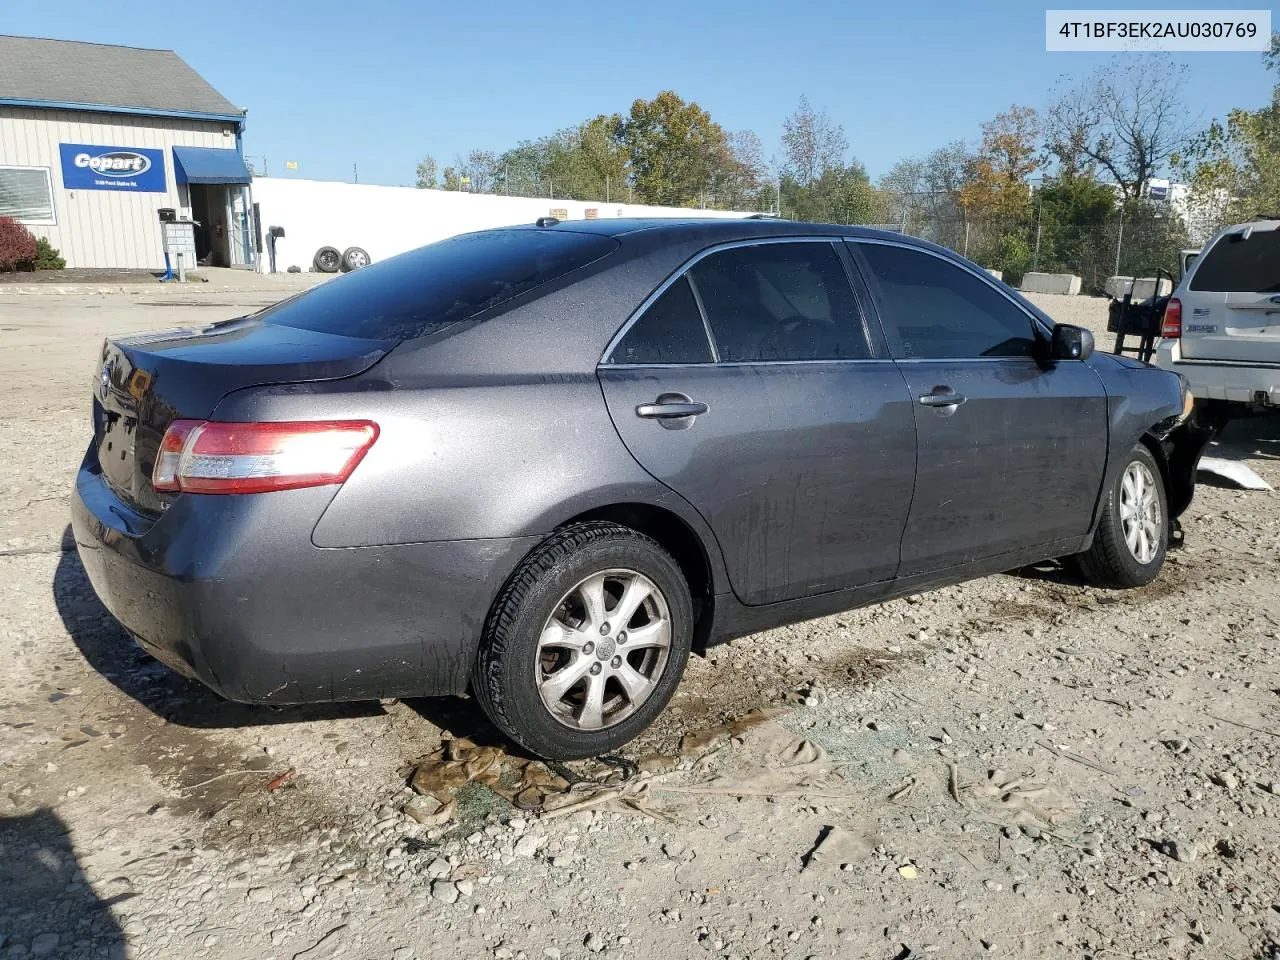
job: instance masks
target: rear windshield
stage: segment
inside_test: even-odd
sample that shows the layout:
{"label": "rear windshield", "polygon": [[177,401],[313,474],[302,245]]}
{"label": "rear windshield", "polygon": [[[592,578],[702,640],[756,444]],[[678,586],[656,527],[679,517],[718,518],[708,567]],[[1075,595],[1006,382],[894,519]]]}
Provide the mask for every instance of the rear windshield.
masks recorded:
{"label": "rear windshield", "polygon": [[1220,238],[1198,263],[1191,279],[1190,289],[1194,291],[1217,292],[1248,292],[1263,293],[1280,292],[1280,230],[1254,231],[1246,240],[1239,233],[1226,235]]}
{"label": "rear windshield", "polygon": [[433,333],[513,298],[605,256],[619,245],[610,237],[542,229],[484,231],[456,236],[378,263],[327,283],[261,311],[257,317],[267,322],[324,333],[379,340],[405,340]]}

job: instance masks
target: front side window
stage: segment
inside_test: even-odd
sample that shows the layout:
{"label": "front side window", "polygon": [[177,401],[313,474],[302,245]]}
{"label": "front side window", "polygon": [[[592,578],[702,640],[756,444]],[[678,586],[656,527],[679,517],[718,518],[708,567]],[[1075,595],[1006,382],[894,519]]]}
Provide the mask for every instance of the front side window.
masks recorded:
{"label": "front side window", "polygon": [[720,360],[725,362],[866,359],[871,355],[861,317],[842,263],[830,242],[779,242],[737,247],[713,253],[696,263],[689,272],[717,346]]}
{"label": "front side window", "polygon": [[1034,323],[1030,316],[987,283],[963,269],[929,253],[894,245],[865,243],[859,245],[879,289],[881,314],[893,359],[967,359],[1005,357],[1033,357],[1035,349]]}
{"label": "front side window", "polygon": [[707,363],[713,359],[704,324],[687,277],[682,276],[663,292],[632,325],[610,357],[611,362],[623,364]]}
{"label": "front side window", "polygon": [[21,223],[52,225],[55,221],[50,176],[47,167],[0,167],[0,216],[9,217]]}

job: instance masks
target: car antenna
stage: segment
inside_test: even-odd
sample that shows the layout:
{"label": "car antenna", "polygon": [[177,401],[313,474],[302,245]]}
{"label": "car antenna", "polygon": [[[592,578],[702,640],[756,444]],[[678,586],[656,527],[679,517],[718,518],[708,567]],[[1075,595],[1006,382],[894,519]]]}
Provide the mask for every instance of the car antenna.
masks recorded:
{"label": "car antenna", "polygon": [[558,218],[550,216],[538,217],[534,224],[538,227],[548,227],[555,226],[561,222]]}

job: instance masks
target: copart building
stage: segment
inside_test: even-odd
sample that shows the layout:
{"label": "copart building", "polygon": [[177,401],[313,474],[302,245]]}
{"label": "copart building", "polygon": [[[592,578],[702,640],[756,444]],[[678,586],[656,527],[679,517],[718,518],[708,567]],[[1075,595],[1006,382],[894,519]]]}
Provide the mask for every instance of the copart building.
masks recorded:
{"label": "copart building", "polygon": [[255,266],[257,244],[252,218],[251,177],[241,150],[246,111],[233,105],[172,51],[0,35],[0,216],[13,217],[60,250],[69,268],[164,268],[160,210],[200,223],[195,232],[197,257],[215,266]]}

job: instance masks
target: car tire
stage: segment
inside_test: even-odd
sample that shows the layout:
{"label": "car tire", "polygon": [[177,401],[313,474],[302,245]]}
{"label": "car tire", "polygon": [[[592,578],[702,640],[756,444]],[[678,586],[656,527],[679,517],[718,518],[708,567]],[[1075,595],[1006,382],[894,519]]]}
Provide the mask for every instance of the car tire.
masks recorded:
{"label": "car tire", "polygon": [[316,252],[313,258],[313,266],[316,271],[324,273],[336,273],[341,267],[341,254],[337,249],[331,246],[321,246]]}
{"label": "car tire", "polygon": [[341,268],[343,272],[350,272],[367,266],[372,262],[369,254],[362,248],[353,246],[346,249],[341,255]]}
{"label": "car tire", "polygon": [[[556,532],[527,556],[505,584],[489,614],[472,676],[472,691],[490,720],[505,734],[533,755],[552,760],[580,759],[611,752],[639,735],[663,711],[684,673],[691,646],[693,619],[691,594],[678,563],[657,542],[633,529],[610,522],[594,521],[571,525]],[[619,609],[625,601],[634,611],[628,615]]]}
{"label": "car tire", "polygon": [[1090,549],[1075,556],[1076,566],[1085,579],[1094,585],[1115,588],[1131,588],[1145,585],[1153,581],[1162,567],[1168,547],[1170,526],[1166,490],[1160,468],[1150,450],[1139,442],[1129,453],[1108,490],[1101,518]]}

